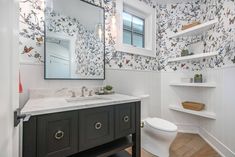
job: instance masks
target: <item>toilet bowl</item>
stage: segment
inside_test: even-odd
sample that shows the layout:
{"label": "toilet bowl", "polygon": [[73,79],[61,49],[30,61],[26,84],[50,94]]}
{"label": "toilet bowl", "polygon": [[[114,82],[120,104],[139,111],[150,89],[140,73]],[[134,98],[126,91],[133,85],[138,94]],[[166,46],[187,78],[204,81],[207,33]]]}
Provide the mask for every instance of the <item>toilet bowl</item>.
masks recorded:
{"label": "toilet bowl", "polygon": [[161,157],[169,157],[169,149],[171,144],[175,138],[177,134],[177,126],[174,124],[168,121],[158,118],[147,118],[142,122],[144,123],[143,127],[141,131],[141,144],[142,148],[156,156]]}

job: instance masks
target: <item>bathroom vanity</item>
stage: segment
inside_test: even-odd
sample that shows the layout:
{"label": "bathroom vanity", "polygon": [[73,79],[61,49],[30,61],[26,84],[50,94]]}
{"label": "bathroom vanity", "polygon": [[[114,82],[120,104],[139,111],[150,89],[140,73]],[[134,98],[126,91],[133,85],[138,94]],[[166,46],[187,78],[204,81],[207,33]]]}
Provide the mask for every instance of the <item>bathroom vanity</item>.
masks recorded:
{"label": "bathroom vanity", "polygon": [[98,96],[85,99],[77,98],[54,97],[32,98],[26,104],[22,111],[22,114],[31,115],[30,120],[23,122],[23,157],[96,157],[119,156],[131,156],[123,151],[125,149],[132,146],[132,156],[135,157],[140,157],[140,99],[130,96],[118,94],[114,94],[112,95]]}

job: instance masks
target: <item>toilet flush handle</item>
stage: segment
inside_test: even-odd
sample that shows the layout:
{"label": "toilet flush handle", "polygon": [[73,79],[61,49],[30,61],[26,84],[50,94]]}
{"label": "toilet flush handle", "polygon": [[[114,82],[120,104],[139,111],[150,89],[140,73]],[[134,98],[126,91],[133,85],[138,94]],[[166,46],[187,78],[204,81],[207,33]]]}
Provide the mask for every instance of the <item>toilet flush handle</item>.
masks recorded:
{"label": "toilet flush handle", "polygon": [[143,128],[144,128],[144,122],[142,120],[140,127]]}

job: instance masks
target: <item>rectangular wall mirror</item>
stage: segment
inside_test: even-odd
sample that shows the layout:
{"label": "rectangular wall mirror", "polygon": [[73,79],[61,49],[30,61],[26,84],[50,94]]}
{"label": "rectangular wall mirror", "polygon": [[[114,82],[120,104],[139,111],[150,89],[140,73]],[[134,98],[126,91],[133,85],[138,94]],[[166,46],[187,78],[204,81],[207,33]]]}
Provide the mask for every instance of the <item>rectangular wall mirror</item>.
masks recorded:
{"label": "rectangular wall mirror", "polygon": [[104,9],[100,7],[89,3],[82,0],[46,0],[45,19],[45,79],[80,79],[103,80],[105,77],[105,65],[104,61],[105,53],[105,44],[104,13]]}

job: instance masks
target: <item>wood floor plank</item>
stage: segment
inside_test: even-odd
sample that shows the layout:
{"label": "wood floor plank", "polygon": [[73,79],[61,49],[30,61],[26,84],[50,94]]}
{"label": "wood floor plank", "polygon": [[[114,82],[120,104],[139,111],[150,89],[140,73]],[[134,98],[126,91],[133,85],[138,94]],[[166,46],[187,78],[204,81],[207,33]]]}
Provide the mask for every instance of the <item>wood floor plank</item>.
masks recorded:
{"label": "wood floor plank", "polygon": [[[177,137],[176,138],[172,144],[170,150],[170,157],[221,157],[210,145],[205,142],[199,135],[195,134],[178,133]],[[142,149],[141,153],[141,157],[157,157]],[[131,149],[127,149],[127,150],[131,155]]]}

